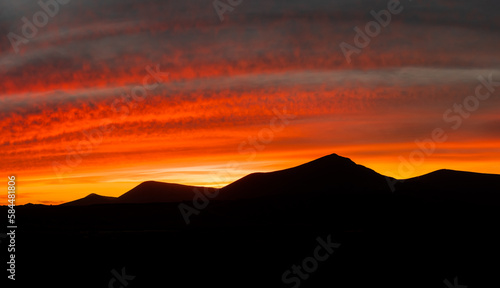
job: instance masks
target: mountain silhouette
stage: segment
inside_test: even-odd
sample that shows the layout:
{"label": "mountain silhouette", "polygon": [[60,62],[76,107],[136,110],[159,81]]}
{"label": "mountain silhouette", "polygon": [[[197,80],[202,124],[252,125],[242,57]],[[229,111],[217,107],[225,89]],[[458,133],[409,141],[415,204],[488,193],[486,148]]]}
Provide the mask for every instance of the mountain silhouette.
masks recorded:
{"label": "mountain silhouette", "polygon": [[148,181],[142,183],[126,193],[117,198],[117,202],[122,203],[144,203],[167,202],[178,202],[192,200],[195,190],[203,189],[203,187],[192,186],[177,184],[157,182],[155,181]]}
{"label": "mountain silhouette", "polygon": [[89,205],[106,204],[110,204],[115,203],[117,198],[115,197],[103,196],[93,193],[85,197],[77,200],[61,204],[63,206],[85,206]]}
{"label": "mountain silhouette", "polygon": [[[129,287],[153,287],[159,283],[182,283],[187,287],[210,286],[225,287],[259,287],[264,283],[270,287],[294,287],[284,275],[285,270],[313,259],[320,238],[326,243],[342,243],[326,261],[317,261],[319,267],[301,287],[369,287],[375,285],[386,287],[420,287],[444,287],[443,280],[459,275],[469,287],[495,287],[498,266],[491,261],[500,257],[498,220],[500,216],[500,175],[443,170],[404,180],[388,178],[347,158],[332,154],[295,167],[274,172],[250,174],[220,189],[217,196],[202,198],[198,192],[206,193],[203,187],[149,181],[142,183],[119,197],[106,197],[95,194],[61,205],[22,205],[17,207],[26,237],[17,238],[23,259],[30,259],[22,269],[37,279],[52,273],[55,266],[65,283],[81,282],[83,287],[93,287],[94,283],[110,284],[110,268],[136,277]],[[1,212],[7,214],[8,207],[0,207]],[[99,273],[88,273],[90,267]],[[101,261],[106,257],[113,262]],[[324,250],[320,257],[327,257]]]}
{"label": "mountain silhouette", "polygon": [[331,154],[299,166],[279,171],[264,173],[254,173],[232,183],[221,189],[221,193],[217,198],[230,200],[246,198],[252,198],[276,195],[288,195],[312,193],[317,194],[389,194],[391,191],[384,176],[370,169],[355,163],[348,158],[342,157],[336,154]]}
{"label": "mountain silhouette", "polygon": [[192,199],[196,189],[203,189],[203,187],[192,186],[152,181],[147,181],[140,184],[124,194],[118,197],[108,197],[95,194],[91,194],[81,199],[62,204],[60,205],[73,206],[81,206],[103,204],[136,203],[153,203],[176,202],[187,201]]}
{"label": "mountain silhouette", "polygon": [[443,201],[452,200],[466,202],[473,202],[477,204],[499,204],[500,196],[500,175],[490,174],[485,174],[443,169],[420,176],[408,179],[403,181],[399,181],[395,186],[397,193],[434,201]]}
{"label": "mountain silhouette", "polygon": [[[321,197],[326,196],[373,197],[377,195],[401,195],[436,201],[454,200],[484,204],[499,204],[500,175],[486,174],[448,170],[440,170],[424,175],[404,180],[398,180],[380,174],[371,169],[355,163],[350,159],[336,154],[332,154],[298,166],[278,171],[263,173],[252,173],[220,189],[217,199],[225,201],[270,197]],[[66,206],[80,206],[102,204],[137,203],[161,203],[191,201],[197,191],[210,188],[152,181],[145,181],[119,197],[106,197],[95,194],[91,194],[81,199],[62,204]],[[394,183],[395,191],[391,191],[390,182]]]}

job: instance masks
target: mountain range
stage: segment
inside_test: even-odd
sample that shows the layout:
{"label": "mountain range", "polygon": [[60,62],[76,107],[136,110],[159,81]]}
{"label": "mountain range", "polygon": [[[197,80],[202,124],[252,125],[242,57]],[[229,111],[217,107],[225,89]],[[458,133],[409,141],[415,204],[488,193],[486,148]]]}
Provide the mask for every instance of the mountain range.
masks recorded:
{"label": "mountain range", "polygon": [[[401,195],[415,197],[432,201],[444,201],[449,200],[480,204],[495,205],[500,204],[500,175],[448,170],[444,169],[421,176],[403,180],[398,180],[378,173],[349,159],[336,154],[332,154],[292,168],[266,173],[252,173],[220,189],[216,200],[224,201],[276,197],[292,197],[353,196],[362,197],[378,195]],[[163,203],[189,201],[193,199],[195,192],[213,188],[149,181],[145,181],[119,197],[110,197],[98,195],[93,193],[81,199],[62,204],[62,206],[82,206],[104,204],[137,203]]]}
{"label": "mountain range", "polygon": [[[299,287],[290,283],[294,276],[284,277],[289,269],[307,268],[309,279],[301,279],[301,287],[419,287],[440,288],[447,287],[443,281],[459,278],[460,287],[496,287],[499,268],[495,261],[500,257],[498,220],[500,216],[500,175],[483,174],[448,170],[440,170],[414,178],[398,180],[383,175],[343,157],[332,154],[292,168],[266,173],[253,173],[215,191],[202,187],[147,181],[118,197],[109,197],[91,194],[81,199],[59,205],[22,205],[16,208],[16,221],[23,224],[16,239],[16,267],[31,279],[43,279],[57,271],[58,280],[79,287],[105,286],[110,287],[154,287],[173,283],[188,287]],[[318,261],[317,266],[310,266],[318,244],[318,240],[341,244],[326,261]],[[116,275],[134,275],[133,281],[113,283]],[[0,212],[8,215],[8,207],[0,205]],[[199,193],[208,195],[204,202]]]}

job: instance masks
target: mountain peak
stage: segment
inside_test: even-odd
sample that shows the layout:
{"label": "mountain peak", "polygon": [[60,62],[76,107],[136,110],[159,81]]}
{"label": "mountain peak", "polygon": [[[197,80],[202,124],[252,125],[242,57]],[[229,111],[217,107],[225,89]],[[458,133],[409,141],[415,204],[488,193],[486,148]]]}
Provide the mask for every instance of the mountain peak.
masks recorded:
{"label": "mountain peak", "polygon": [[302,167],[306,168],[310,168],[314,167],[316,169],[329,169],[333,167],[339,168],[346,167],[351,167],[358,166],[358,164],[357,164],[350,159],[339,155],[334,153],[314,160],[301,165],[297,166],[297,168]]}
{"label": "mountain peak", "polygon": [[263,173],[254,173],[246,176],[222,188],[219,199],[255,198],[281,194],[282,195],[289,195],[294,194],[298,195],[327,194],[348,195],[359,194],[390,193],[385,177],[368,168],[357,164],[350,159],[334,153],[295,167],[273,172]]}
{"label": "mountain peak", "polygon": [[111,203],[118,198],[112,197],[99,195],[95,193],[91,193],[85,197],[77,200],[61,204],[61,205],[66,206],[83,206],[99,204],[104,204]]}
{"label": "mountain peak", "polygon": [[341,156],[335,153],[332,154],[328,155],[327,155],[318,159],[312,161],[312,162],[320,160],[337,161],[349,162],[350,163],[357,164],[354,162],[349,158]]}
{"label": "mountain peak", "polygon": [[137,189],[142,188],[149,187],[157,185],[160,185],[169,184],[169,183],[154,181],[143,181],[145,182],[141,182],[140,184],[133,188],[133,189]]}
{"label": "mountain peak", "polygon": [[126,193],[118,197],[119,202],[124,203],[142,203],[165,202],[175,202],[186,201],[192,199],[194,193],[193,190],[199,187],[171,183],[167,183],[154,181],[146,181],[141,183]]}

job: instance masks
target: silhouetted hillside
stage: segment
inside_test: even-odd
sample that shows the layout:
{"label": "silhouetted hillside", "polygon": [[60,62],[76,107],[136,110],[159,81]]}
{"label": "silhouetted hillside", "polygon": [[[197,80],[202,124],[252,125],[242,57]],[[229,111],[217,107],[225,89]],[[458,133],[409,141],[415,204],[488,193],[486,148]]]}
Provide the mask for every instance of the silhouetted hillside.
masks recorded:
{"label": "silhouetted hillside", "polygon": [[201,191],[202,187],[182,185],[180,184],[165,183],[153,181],[147,181],[140,184],[124,194],[118,197],[111,197],[101,196],[93,193],[81,199],[62,204],[60,205],[73,206],[108,204],[145,203],[155,203],[178,202],[191,200],[195,194],[193,192],[197,189]]}
{"label": "silhouetted hillside", "polygon": [[[21,279],[43,279],[57,271],[57,282],[79,287],[121,287],[123,283],[113,282],[113,268],[119,273],[124,269],[136,278],[127,282],[127,287],[153,287],[180,283],[185,287],[273,287],[292,288],[297,286],[283,280],[284,272],[295,267],[304,267],[315,253],[319,238],[341,244],[327,260],[318,262],[318,267],[301,280],[300,288],[315,287],[413,287],[444,288],[443,280],[458,277],[461,287],[496,287],[499,267],[496,261],[500,256],[499,209],[481,203],[498,205],[500,175],[492,175],[444,170],[395,183],[396,190],[393,194],[385,177],[346,158],[333,154],[296,167],[275,172],[251,174],[221,189],[219,196],[193,203],[194,190],[202,192],[204,188],[148,181],[141,184],[118,198],[90,195],[82,199],[58,206],[24,205],[16,208],[16,220],[23,225],[15,239],[20,248],[16,253],[16,263]],[[189,224],[180,208],[180,201],[190,209]],[[5,216],[9,207],[3,206],[0,210]]]}
{"label": "silhouetted hillside", "polygon": [[84,198],[69,202],[60,205],[71,206],[81,206],[92,205],[105,204],[109,204],[116,203],[117,198],[115,197],[102,196],[94,193],[92,193],[85,197]]}
{"label": "silhouetted hillside", "polygon": [[421,176],[398,182],[395,186],[397,193],[434,201],[457,201],[481,204],[500,205],[500,175],[490,174],[484,174],[443,169]]}
{"label": "silhouetted hillside", "polygon": [[350,159],[339,156],[336,154],[332,154],[296,167],[274,172],[266,173],[257,173],[251,174],[221,189],[218,199],[243,199],[277,195],[323,194],[323,193],[335,195],[356,194],[364,195],[371,194],[389,194],[391,191],[384,176],[370,169],[355,163]]}
{"label": "silhouetted hillside", "polygon": [[178,184],[166,183],[152,181],[148,181],[142,183],[116,199],[118,203],[145,203],[178,202],[191,200],[193,197],[195,189],[203,189],[202,187],[190,186]]}
{"label": "silhouetted hillside", "polygon": [[[220,189],[217,201],[239,200],[266,197],[324,197],[341,196],[354,197],[359,200],[367,197],[371,198],[380,195],[400,195],[425,199],[432,201],[460,201],[481,204],[500,205],[500,175],[484,174],[447,170],[440,170],[418,177],[397,181],[393,178],[382,175],[349,159],[336,154],[332,154],[298,166],[274,172],[250,174]],[[83,205],[133,203],[157,203],[191,201],[195,194],[195,190],[202,191],[207,188],[201,187],[151,181],[142,183],[118,198],[108,197],[92,194],[84,198],[63,204],[72,206]],[[395,183],[395,192],[390,189],[389,182]]]}

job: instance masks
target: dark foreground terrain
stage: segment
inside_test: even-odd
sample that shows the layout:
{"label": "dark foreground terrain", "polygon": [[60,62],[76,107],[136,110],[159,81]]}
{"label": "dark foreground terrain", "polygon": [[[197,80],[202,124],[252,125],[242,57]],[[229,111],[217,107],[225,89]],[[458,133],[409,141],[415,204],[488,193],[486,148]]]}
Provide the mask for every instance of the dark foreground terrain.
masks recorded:
{"label": "dark foreground terrain", "polygon": [[[498,194],[499,176],[450,171],[443,170],[396,184],[394,193],[384,177],[345,158],[331,155],[295,168],[271,173],[250,175],[222,189],[198,215],[191,215],[188,225],[179,210],[179,203],[119,203],[109,199],[107,204],[46,206],[28,205],[17,207],[16,284],[25,287],[107,287],[393,287],[497,287],[500,282],[500,239]],[[121,283],[114,274],[123,272],[131,278]],[[156,182],[147,182],[150,188],[141,190],[137,195],[146,195]],[[7,207],[0,207],[0,213],[7,215]],[[184,204],[193,206],[191,199]],[[2,260],[2,271],[7,268]]]}

